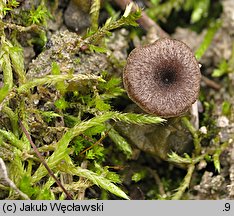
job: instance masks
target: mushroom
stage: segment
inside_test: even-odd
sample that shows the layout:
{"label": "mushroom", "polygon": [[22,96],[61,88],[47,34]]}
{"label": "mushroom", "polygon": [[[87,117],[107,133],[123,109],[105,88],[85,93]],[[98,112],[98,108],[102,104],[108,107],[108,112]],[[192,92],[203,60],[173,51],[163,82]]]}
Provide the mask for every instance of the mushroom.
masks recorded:
{"label": "mushroom", "polygon": [[185,113],[197,99],[199,94],[201,74],[199,65],[190,48],[184,43],[175,39],[161,38],[152,44],[137,48],[134,49],[129,55],[123,74],[123,83],[130,99],[131,99],[140,107],[145,111],[152,114],[166,118],[179,116]]}

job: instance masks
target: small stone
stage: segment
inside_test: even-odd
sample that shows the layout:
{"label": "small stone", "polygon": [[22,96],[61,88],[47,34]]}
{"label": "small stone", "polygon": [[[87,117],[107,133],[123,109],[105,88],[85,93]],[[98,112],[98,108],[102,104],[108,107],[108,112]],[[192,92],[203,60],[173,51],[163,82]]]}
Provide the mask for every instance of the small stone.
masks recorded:
{"label": "small stone", "polygon": [[202,126],[199,130],[202,134],[207,134],[207,130],[206,126]]}
{"label": "small stone", "polygon": [[37,99],[36,99],[33,101],[35,105],[38,105],[39,104],[39,100]]}
{"label": "small stone", "polygon": [[229,124],[229,119],[228,118],[224,116],[220,116],[217,120],[217,124],[216,122],[217,127],[219,127],[223,128],[228,126]]}
{"label": "small stone", "polygon": [[70,2],[64,14],[64,19],[66,26],[74,31],[79,32],[81,32],[86,29],[90,26],[90,17],[88,12],[85,12],[81,10],[81,9],[75,2],[71,1]]}
{"label": "small stone", "polygon": [[204,160],[201,160],[199,163],[197,168],[199,169],[197,170],[201,170],[205,168],[206,168],[207,164],[208,163]]}

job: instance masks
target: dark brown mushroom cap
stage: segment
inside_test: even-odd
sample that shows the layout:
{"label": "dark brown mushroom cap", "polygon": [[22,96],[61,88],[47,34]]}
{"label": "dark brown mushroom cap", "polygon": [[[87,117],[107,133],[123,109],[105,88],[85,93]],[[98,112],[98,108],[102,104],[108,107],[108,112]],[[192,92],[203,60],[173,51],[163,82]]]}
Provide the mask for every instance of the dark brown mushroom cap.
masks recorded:
{"label": "dark brown mushroom cap", "polygon": [[187,111],[196,100],[199,94],[201,74],[199,65],[192,52],[188,46],[182,42],[174,39],[163,38],[158,40],[152,44],[143,47],[135,48],[130,54],[127,60],[127,63],[124,70],[123,77],[124,86],[130,98],[144,110],[149,113],[164,117],[173,117],[181,115]]}

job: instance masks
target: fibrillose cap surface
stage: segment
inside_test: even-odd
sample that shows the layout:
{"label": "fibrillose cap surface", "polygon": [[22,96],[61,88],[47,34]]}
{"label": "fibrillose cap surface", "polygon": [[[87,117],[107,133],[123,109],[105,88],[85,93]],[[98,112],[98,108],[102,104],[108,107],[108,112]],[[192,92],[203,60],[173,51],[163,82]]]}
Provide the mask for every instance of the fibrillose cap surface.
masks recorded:
{"label": "fibrillose cap surface", "polygon": [[130,98],[144,110],[149,113],[168,118],[182,115],[188,110],[198,97],[200,86],[201,74],[199,65],[195,57],[190,49],[187,45],[180,41],[172,39],[165,38],[158,40],[152,44],[143,47],[135,48],[129,55],[123,74],[123,78],[124,86]]}

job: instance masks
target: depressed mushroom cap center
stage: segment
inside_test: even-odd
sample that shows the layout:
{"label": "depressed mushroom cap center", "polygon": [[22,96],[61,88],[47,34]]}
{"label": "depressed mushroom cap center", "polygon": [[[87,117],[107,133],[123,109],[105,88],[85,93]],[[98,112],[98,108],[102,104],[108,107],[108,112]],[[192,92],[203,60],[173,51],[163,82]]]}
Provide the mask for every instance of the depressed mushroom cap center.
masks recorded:
{"label": "depressed mushroom cap center", "polygon": [[199,92],[201,75],[199,65],[189,47],[182,42],[177,40],[169,39],[159,39],[153,44],[138,48],[135,48],[130,54],[127,60],[123,75],[124,85],[130,98],[144,110],[149,113],[165,117],[171,117],[180,115],[187,111],[190,106],[195,102],[198,96]]}
{"label": "depressed mushroom cap center", "polygon": [[164,69],[163,69],[158,73],[155,74],[156,77],[155,78],[156,80],[162,88],[168,88],[172,85],[175,85],[177,81],[177,74],[171,67],[170,69],[166,68]]}

